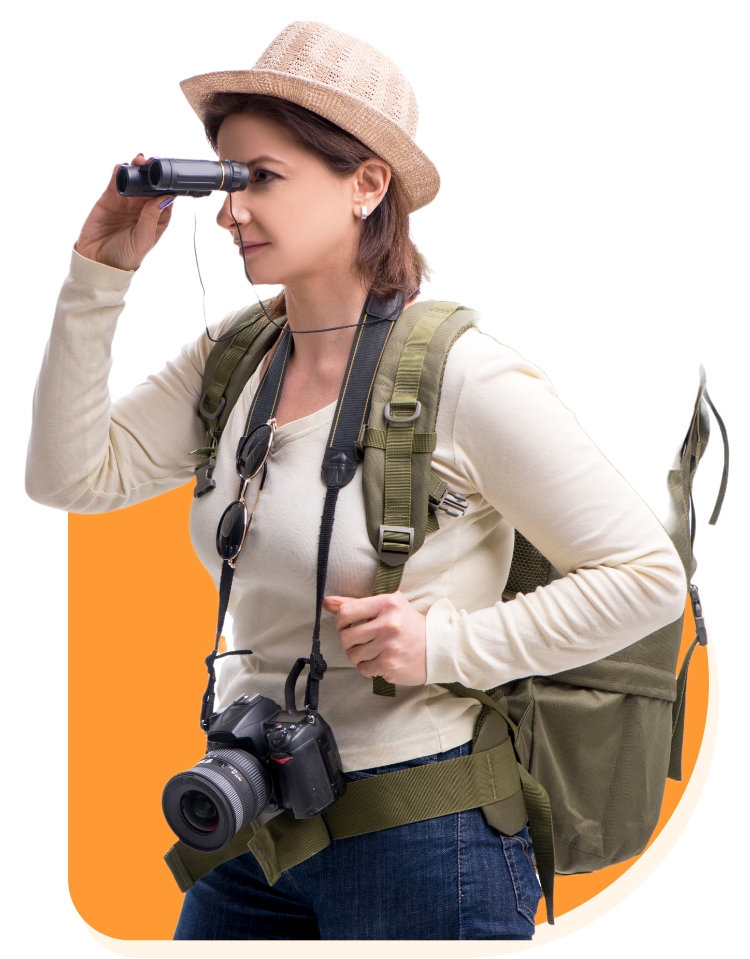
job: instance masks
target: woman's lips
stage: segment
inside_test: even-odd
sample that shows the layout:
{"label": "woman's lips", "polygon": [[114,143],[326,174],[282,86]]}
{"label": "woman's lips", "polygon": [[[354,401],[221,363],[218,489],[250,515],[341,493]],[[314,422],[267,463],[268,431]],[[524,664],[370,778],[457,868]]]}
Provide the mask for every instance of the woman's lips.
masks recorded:
{"label": "woman's lips", "polygon": [[238,243],[239,251],[241,256],[249,254],[270,244],[267,242],[251,242],[240,245]]}

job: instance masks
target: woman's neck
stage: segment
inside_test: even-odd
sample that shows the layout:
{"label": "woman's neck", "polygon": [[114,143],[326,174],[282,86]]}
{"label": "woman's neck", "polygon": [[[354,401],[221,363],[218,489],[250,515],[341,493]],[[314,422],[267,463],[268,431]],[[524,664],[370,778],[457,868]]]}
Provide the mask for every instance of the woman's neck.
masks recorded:
{"label": "woman's neck", "polygon": [[[311,375],[333,375],[345,369],[355,332],[367,295],[367,285],[354,276],[345,277],[327,275],[306,283],[287,285],[285,295],[288,325],[294,335],[294,362],[297,369]],[[326,332],[306,332],[314,330],[326,330]]]}
{"label": "woman's neck", "polygon": [[[300,308],[299,300],[290,302],[285,288],[287,320],[283,328],[299,332],[294,338],[292,354],[289,361],[294,367],[296,375],[302,379],[321,380],[342,380],[358,324],[368,295],[360,292],[357,298],[350,298],[347,311],[343,309],[344,303],[326,306],[308,302],[307,308]],[[261,369],[261,379],[265,373],[281,341],[280,337],[269,352]],[[419,301],[423,297],[419,289],[410,300],[404,304],[404,309]],[[318,333],[306,333],[301,331],[344,326],[344,328]]]}

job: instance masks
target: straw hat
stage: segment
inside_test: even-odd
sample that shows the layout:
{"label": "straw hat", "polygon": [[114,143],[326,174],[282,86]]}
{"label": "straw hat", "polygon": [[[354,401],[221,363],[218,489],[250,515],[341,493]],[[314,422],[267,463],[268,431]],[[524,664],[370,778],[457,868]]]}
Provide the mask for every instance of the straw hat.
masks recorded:
{"label": "straw hat", "polygon": [[287,26],[271,43],[251,70],[224,71],[196,76],[181,82],[182,91],[201,120],[211,95],[217,91],[265,94],[294,102],[326,118],[356,137],[390,165],[405,187],[410,213],[429,203],[438,192],[440,181],[436,168],[414,142],[418,115],[417,102],[410,84],[395,64],[372,46],[321,23],[300,21]]}

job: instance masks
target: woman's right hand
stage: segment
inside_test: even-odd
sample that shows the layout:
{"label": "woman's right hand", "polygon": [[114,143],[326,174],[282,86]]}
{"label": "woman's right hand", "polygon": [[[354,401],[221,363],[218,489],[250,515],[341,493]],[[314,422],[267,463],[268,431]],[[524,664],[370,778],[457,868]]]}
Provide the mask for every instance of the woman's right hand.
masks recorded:
{"label": "woman's right hand", "polygon": [[[108,186],[93,208],[85,222],[75,248],[81,256],[124,271],[137,270],[148,252],[152,249],[167,227],[171,216],[171,205],[160,208],[171,197],[159,196],[146,198],[121,196],[116,189],[116,175],[120,165],[114,169]],[[139,166],[147,162],[142,153],[132,160],[133,165]]]}

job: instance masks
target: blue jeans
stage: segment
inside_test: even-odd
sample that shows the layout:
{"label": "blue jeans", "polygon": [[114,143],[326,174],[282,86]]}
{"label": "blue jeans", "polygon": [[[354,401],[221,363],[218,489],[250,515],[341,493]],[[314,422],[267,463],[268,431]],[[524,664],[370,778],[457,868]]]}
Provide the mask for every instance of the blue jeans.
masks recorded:
{"label": "blue jeans", "polygon": [[[225,863],[203,877],[187,892],[174,938],[178,940],[395,940],[404,939],[471,940],[532,939],[534,919],[541,892],[532,861],[532,848],[526,828],[515,836],[503,836],[487,825],[480,808],[343,840],[336,840],[318,854],[283,873],[275,885],[269,886],[254,856],[249,852]],[[469,754],[469,743],[449,751],[389,766],[345,774],[348,781]]]}

